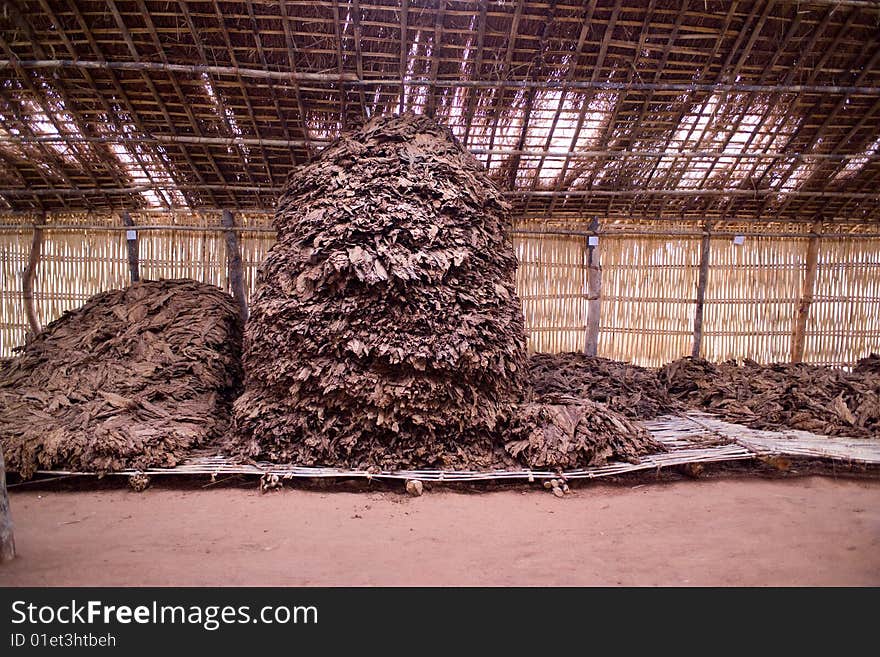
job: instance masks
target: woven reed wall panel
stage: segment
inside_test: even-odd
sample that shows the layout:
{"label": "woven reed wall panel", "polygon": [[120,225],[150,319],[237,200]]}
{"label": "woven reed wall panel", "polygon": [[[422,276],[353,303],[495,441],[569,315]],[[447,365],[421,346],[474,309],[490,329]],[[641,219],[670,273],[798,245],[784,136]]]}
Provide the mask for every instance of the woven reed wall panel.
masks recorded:
{"label": "woven reed wall panel", "polygon": [[863,238],[858,240],[824,239],[820,242],[819,261],[814,299],[808,321],[805,339],[805,361],[824,364],[852,363],[872,352],[880,351],[880,239]]}
{"label": "woven reed wall panel", "polygon": [[790,358],[791,339],[794,318],[804,279],[807,242],[806,238],[746,238],[743,245],[736,245],[730,237],[711,239],[711,255],[704,310],[703,356],[714,361],[748,357],[763,363],[786,361]]}
{"label": "woven reed wall panel", "polygon": [[[47,227],[44,233],[41,257],[34,282],[35,307],[38,320],[43,327],[65,312],[83,305],[87,299],[98,292],[123,286],[128,282],[127,254],[124,234],[93,231],[54,231]],[[22,231],[16,233],[4,232],[0,238],[3,277],[0,340],[0,356],[11,356],[12,348],[24,342],[27,325],[21,299],[22,277],[31,247],[33,231]]]}
{"label": "woven reed wall panel", "polygon": [[[257,269],[264,259],[268,251],[275,242],[275,237],[271,234],[252,232],[243,232],[240,236],[240,245],[246,296],[248,301],[256,287]],[[229,289],[227,280],[224,289]]]}
{"label": "woven reed wall panel", "polygon": [[600,239],[600,261],[602,269],[602,296],[598,355],[648,366],[657,366],[691,353],[694,311],[700,252],[700,238],[680,237],[668,238],[649,236],[605,236]]}
{"label": "woven reed wall panel", "polygon": [[0,358],[12,355],[11,348],[24,342],[27,326],[23,310],[21,297],[22,289],[22,275],[26,267],[33,233],[28,230],[0,232],[0,278],[3,282],[0,286]]}
{"label": "woven reed wall panel", "polygon": [[[690,353],[700,246],[700,237],[605,236],[599,241],[603,277],[599,352],[602,356],[656,366]],[[731,238],[713,238],[705,313],[704,355],[713,360],[747,356],[765,362],[788,359],[793,318],[801,291],[807,240],[802,238],[748,238],[743,246],[733,246]],[[806,361],[844,366],[871,351],[880,351],[880,239],[822,239],[816,297],[807,326]],[[513,240],[520,265],[517,281],[532,351],[583,351],[587,315],[585,237],[525,236]],[[43,325],[97,292],[127,285],[128,271],[124,232],[103,230],[55,231],[48,228],[35,284],[35,303]],[[142,278],[188,276],[227,289],[225,241],[221,231],[145,230],[139,233]],[[26,264],[32,236],[31,230],[0,231],[0,356],[9,356],[24,339],[26,324],[21,303],[21,274]],[[275,240],[271,233],[242,231],[240,240],[248,295],[255,288],[257,268]],[[254,219],[242,225],[264,226]],[[195,218],[183,218],[184,222],[196,224]],[[216,226],[215,217],[203,218]]]}
{"label": "woven reed wall panel", "polygon": [[102,291],[125,286],[129,280],[125,234],[119,232],[110,234],[93,231],[54,231],[47,229],[44,233],[42,252],[34,283],[34,296],[38,320],[43,327],[65,312],[83,305],[88,298]]}
{"label": "woven reed wall panel", "polygon": [[139,233],[140,274],[142,279],[156,280],[162,278],[170,279],[189,278],[225,288],[227,284],[226,279],[226,254],[223,234],[216,233],[170,230],[172,231],[143,231]]}
{"label": "woven reed wall panel", "polygon": [[521,300],[526,324],[529,350],[535,352],[582,351],[584,347],[587,310],[586,287],[586,270],[584,260],[584,238],[578,237],[524,237],[514,239],[514,246],[520,264],[517,273],[517,287]]}

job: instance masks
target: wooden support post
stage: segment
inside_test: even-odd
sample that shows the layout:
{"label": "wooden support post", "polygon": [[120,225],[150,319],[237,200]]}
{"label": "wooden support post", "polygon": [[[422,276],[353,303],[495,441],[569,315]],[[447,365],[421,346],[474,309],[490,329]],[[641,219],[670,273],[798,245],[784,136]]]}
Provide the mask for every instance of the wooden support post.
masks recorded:
{"label": "wooden support post", "polygon": [[223,209],[222,216],[222,224],[225,229],[228,275],[233,296],[239,306],[242,322],[246,321],[248,317],[248,308],[245,294],[243,270],[241,258],[240,246],[237,233],[234,229],[235,224],[233,212]]}
{"label": "wooden support post", "polygon": [[[597,355],[601,307],[601,272],[598,235],[593,238],[596,244],[590,244],[591,237],[587,238],[588,310],[586,334],[585,354],[592,356]],[[590,225],[590,230],[597,233],[599,225],[597,220],[593,220]]]}
{"label": "wooden support post", "polygon": [[129,213],[126,210],[121,216],[124,225],[129,228],[126,232],[127,249],[131,283],[140,281],[139,270],[139,258],[138,235],[135,229],[135,225]]}
{"label": "wooden support post", "polygon": [[799,363],[803,361],[805,349],[805,335],[811,306],[813,301],[818,267],[818,255],[820,242],[821,220],[813,224],[812,235],[809,239],[806,254],[806,266],[801,297],[796,311],[791,344],[791,363]]}
{"label": "wooden support post", "polygon": [[694,322],[692,357],[699,358],[702,352],[703,322],[705,295],[707,283],[710,258],[710,225],[708,221],[704,227],[704,233],[701,240],[701,252],[700,259]]}
{"label": "wooden support post", "polygon": [[0,445],[0,563],[11,561],[15,556],[15,549],[13,531],[8,494],[6,483],[4,456]]}
{"label": "wooden support post", "polygon": [[45,223],[45,216],[41,215],[36,221],[33,232],[32,243],[27,265],[23,275],[22,294],[24,309],[29,328],[28,342],[40,332],[41,328],[38,321],[35,306],[33,289],[36,272],[41,256],[44,235],[42,227]]}

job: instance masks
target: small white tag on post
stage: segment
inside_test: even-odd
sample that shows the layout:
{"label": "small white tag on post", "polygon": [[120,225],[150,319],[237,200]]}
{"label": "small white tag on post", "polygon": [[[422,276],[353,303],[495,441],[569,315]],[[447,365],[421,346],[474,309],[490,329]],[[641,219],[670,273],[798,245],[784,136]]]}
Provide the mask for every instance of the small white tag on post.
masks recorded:
{"label": "small white tag on post", "polygon": [[128,241],[132,241],[137,239],[137,231],[135,230],[127,230],[126,233],[126,238]]}
{"label": "small white tag on post", "polygon": [[737,235],[733,237],[733,244],[739,246],[743,245],[745,240],[745,236],[741,235]]}
{"label": "small white tag on post", "polygon": [[588,246],[598,246],[599,242],[599,237],[597,236],[588,236]]}

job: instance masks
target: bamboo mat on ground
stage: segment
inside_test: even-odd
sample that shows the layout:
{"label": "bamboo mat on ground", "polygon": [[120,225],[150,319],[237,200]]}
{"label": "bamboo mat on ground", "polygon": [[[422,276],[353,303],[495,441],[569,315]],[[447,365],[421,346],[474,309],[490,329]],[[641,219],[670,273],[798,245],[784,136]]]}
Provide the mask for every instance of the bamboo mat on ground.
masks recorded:
{"label": "bamboo mat on ground", "polygon": [[778,431],[758,430],[741,425],[726,422],[714,416],[699,412],[688,412],[687,417],[707,430],[727,437],[759,456],[784,456],[802,458],[817,458],[872,465],[880,464],[880,440],[819,435],[799,430],[782,430]]}
{"label": "bamboo mat on ground", "polygon": [[[670,451],[643,457],[639,463],[612,462],[605,465],[563,472],[567,479],[593,479],[641,471],[658,470],[678,465],[746,460],[765,455],[781,455],[830,459],[851,463],[880,464],[880,441],[861,440],[820,436],[799,431],[772,432],[755,430],[739,425],[724,422],[704,413],[690,412],[680,416],[664,416],[643,423],[649,432]],[[203,449],[174,468],[151,468],[143,471],[124,470],[106,474],[130,476],[135,474],[158,475],[276,475],[283,479],[300,478],[354,478],[396,480],[416,479],[439,482],[467,482],[493,480],[540,480],[556,477],[558,472],[533,470],[480,471],[408,470],[375,472],[260,462],[249,464],[236,463],[225,455]],[[37,472],[46,475],[96,475],[92,473],[53,470]]]}

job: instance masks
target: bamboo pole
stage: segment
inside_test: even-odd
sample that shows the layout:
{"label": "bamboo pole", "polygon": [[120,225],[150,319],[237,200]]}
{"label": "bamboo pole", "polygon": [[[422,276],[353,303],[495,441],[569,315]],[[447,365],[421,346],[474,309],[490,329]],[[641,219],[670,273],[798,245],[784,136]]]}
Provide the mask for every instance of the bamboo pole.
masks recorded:
{"label": "bamboo pole", "polygon": [[[583,350],[585,354],[588,353],[589,337],[589,297],[589,235],[583,234],[583,242],[581,263],[582,265],[582,297],[587,301],[584,308],[583,324],[584,336],[584,345]],[[518,258],[518,266],[523,267],[525,263],[523,259]],[[530,333],[534,332],[537,327],[530,327],[525,330]],[[531,323],[527,317],[526,319],[527,325]],[[541,236],[542,241],[547,238]],[[522,292],[519,297],[524,298]]]}
{"label": "bamboo pole", "polygon": [[0,70],[17,67],[26,69],[69,68],[96,70],[157,71],[157,72],[240,76],[259,79],[266,79],[339,83],[344,82],[354,83],[359,81],[353,73],[342,75],[304,72],[280,71],[252,68],[245,68],[236,66],[175,64],[163,62],[139,61],[103,61],[52,59],[18,60],[0,59]]}
{"label": "bamboo pole", "polygon": [[[572,151],[555,149],[503,148],[474,147],[467,149],[474,155],[520,156],[528,158],[568,158],[580,160],[601,157],[626,157],[643,158],[672,157],[698,159],[730,158],[739,159],[776,159],[845,161],[856,159],[880,159],[880,153],[816,153],[775,151],[709,150],[634,150],[626,149],[584,150]],[[9,135],[0,137],[0,144],[85,143],[116,144],[142,144],[171,143],[228,146],[238,145],[282,148],[316,146],[326,146],[332,142],[325,140],[306,141],[299,139],[282,139],[235,137],[213,137],[155,134],[146,137],[126,135],[92,136],[65,134],[50,134],[29,136]]]}
{"label": "bamboo pole", "polygon": [[710,258],[710,225],[707,221],[701,241],[701,249],[696,301],[694,323],[694,331],[692,353],[692,357],[696,358],[701,357],[703,332],[703,319],[705,298]]}
{"label": "bamboo pole", "polygon": [[11,561],[15,556],[15,548],[13,531],[5,472],[5,465],[2,447],[0,445],[0,563]]}
{"label": "bamboo pole", "polygon": [[[234,66],[177,64],[146,61],[106,61],[55,59],[40,59],[22,60],[0,59],[0,70],[11,68],[34,69],[69,68],[101,70],[155,71],[168,73],[205,74],[288,81],[324,83],[349,86],[382,86],[399,85],[411,87],[474,88],[496,88],[499,82],[490,80],[479,80],[415,78],[400,78],[377,77],[360,79],[353,73],[315,73],[272,70]],[[880,87],[831,85],[716,83],[670,82],[641,83],[554,79],[532,80],[504,80],[504,86],[511,88],[564,89],[593,89],[609,91],[686,92],[709,92],[802,93],[880,95]],[[406,43],[402,40],[401,47],[402,59]]]}
{"label": "bamboo pole", "polygon": [[[277,194],[284,190],[283,186],[238,185],[230,184],[182,185],[155,184],[121,187],[53,187],[23,188],[9,187],[0,189],[0,195],[11,197],[71,196],[80,197],[138,194],[144,192],[205,191],[250,192],[260,194]],[[512,198],[575,198],[588,196],[612,198],[661,197],[748,197],[752,199],[777,195],[778,191],[771,189],[750,190],[737,188],[733,189],[652,189],[630,190],[594,189],[546,190],[504,190],[501,195]],[[790,191],[783,193],[790,198],[825,198],[844,199],[848,201],[861,200],[880,200],[880,192],[841,192],[816,190],[812,191]],[[172,204],[165,211],[175,209]]]}
{"label": "bamboo pole", "polygon": [[239,308],[242,322],[246,321],[248,317],[248,308],[246,298],[240,246],[237,233],[235,229],[235,222],[233,213],[228,210],[223,210],[221,222],[224,228],[226,247],[228,275],[233,296]]}
{"label": "bamboo pole", "polygon": [[130,271],[130,278],[132,282],[137,282],[140,280],[139,271],[139,254],[137,230],[134,229],[135,225],[128,211],[121,213],[123,223],[126,228],[126,237],[129,267]]}
{"label": "bamboo pole", "polygon": [[[598,237],[592,238],[598,242],[594,245],[590,245],[588,236],[587,254],[588,270],[588,309],[585,354],[592,356],[597,355],[601,307],[601,270]],[[589,227],[593,231],[599,231],[598,221],[594,220]]]}
{"label": "bamboo pole", "polygon": [[[625,149],[579,150],[474,147],[467,150],[475,155],[521,156],[527,158],[566,158],[581,160],[602,157],[609,158],[620,157],[647,158],[670,157],[696,159],[714,159],[719,158],[754,159],[821,160],[839,161],[880,159],[880,153],[831,153],[725,150],[633,150]],[[213,145],[230,147],[239,145],[246,146],[286,148],[295,147],[326,146],[330,144],[329,140],[280,139],[236,137],[206,137],[202,136],[154,134],[149,136],[115,135],[105,136],[89,136],[65,134],[50,134],[29,136],[7,135],[0,137],[0,144],[34,144],[49,143],[152,144],[159,143]]]}
{"label": "bamboo pole", "polygon": [[[79,197],[135,194],[150,191],[197,191],[252,192],[260,194],[277,194],[285,189],[279,185],[261,185],[209,184],[202,185],[192,184],[177,185],[169,184],[153,184],[122,187],[70,187],[0,188],[0,195],[11,197],[70,196]],[[713,189],[626,189],[622,190],[602,189],[538,190],[503,190],[502,195],[506,197],[523,198],[533,197],[537,198],[592,197],[630,198],[654,196],[667,197],[748,197],[754,199],[781,194],[777,189],[768,188],[753,190],[737,188]],[[784,191],[785,196],[789,198],[837,198],[849,200],[880,200],[880,192],[846,192],[813,190]]]}
{"label": "bamboo pole", "polygon": [[41,215],[34,224],[32,242],[27,265],[23,273],[22,294],[23,305],[30,332],[29,339],[35,337],[40,331],[40,325],[37,317],[34,300],[33,287],[37,268],[41,255],[44,235],[43,230],[45,223],[45,216]]}
{"label": "bamboo pole", "polygon": [[821,220],[813,225],[813,234],[810,238],[807,247],[805,262],[806,266],[801,297],[796,312],[791,344],[791,363],[799,363],[803,361],[805,349],[805,336],[810,310],[814,297],[818,266],[818,254],[820,242],[819,233],[821,229]]}

